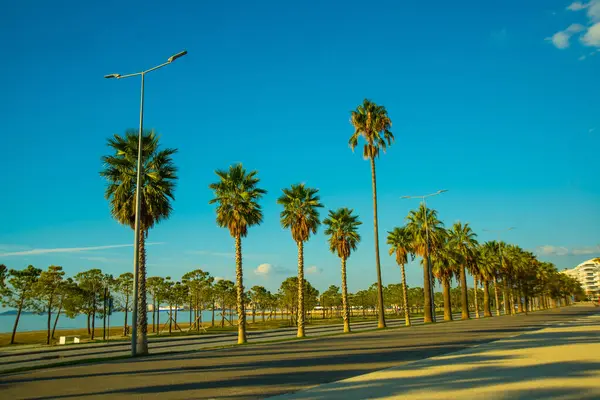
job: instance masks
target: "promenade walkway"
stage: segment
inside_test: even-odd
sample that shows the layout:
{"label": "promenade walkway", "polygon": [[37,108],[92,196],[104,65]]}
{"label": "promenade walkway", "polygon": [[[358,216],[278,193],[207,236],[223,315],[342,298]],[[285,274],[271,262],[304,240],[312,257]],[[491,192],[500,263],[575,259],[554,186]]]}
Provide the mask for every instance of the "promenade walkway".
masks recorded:
{"label": "promenade walkway", "polygon": [[[0,398],[37,400],[74,399],[209,399],[248,400],[293,393],[300,398],[335,399],[337,395],[329,386],[333,381],[340,398],[391,398],[415,392],[406,398],[432,398],[432,393],[441,393],[441,398],[454,399],[453,391],[474,389],[477,396],[495,385],[502,387],[523,381],[530,390],[520,398],[551,398],[548,392],[533,393],[539,375],[532,372],[538,364],[548,364],[546,372],[549,384],[560,385],[557,393],[571,395],[577,385],[582,388],[574,399],[594,398],[597,394],[565,379],[579,379],[587,374],[596,377],[600,363],[594,361],[599,354],[597,347],[586,347],[598,343],[598,319],[582,332],[550,332],[551,336],[543,340],[538,336],[514,336],[524,334],[548,334],[544,329],[576,328],[574,323],[586,327],[584,317],[600,315],[598,307],[577,306],[552,309],[535,313],[414,326],[409,329],[393,329],[365,331],[352,334],[284,341],[218,349],[157,354],[147,357],[106,361],[12,373],[0,373]],[[575,355],[572,361],[546,361],[539,355],[530,360],[517,355],[497,353],[484,347],[498,340],[509,341],[515,349],[538,348],[542,351],[557,350],[569,344],[583,345],[583,350],[567,350]],[[404,368],[403,375],[364,379],[365,374],[386,373],[397,367]],[[518,390],[525,390],[514,386],[510,398],[519,398]],[[446,365],[428,367],[428,363],[436,359]],[[462,363],[475,371],[452,369]],[[475,353],[455,353],[466,349],[475,349]],[[355,383],[347,383],[347,379],[360,379]],[[591,360],[581,359],[588,354]],[[563,383],[553,383],[557,378]]]}
{"label": "promenade walkway", "polygon": [[446,355],[427,359],[319,386],[292,394],[272,398],[273,400],[310,399],[346,400],[359,399],[524,399],[550,399],[573,400],[600,399],[600,315],[593,315],[568,322],[552,323],[548,328],[515,336]]}
{"label": "promenade walkway", "polygon": [[[126,357],[130,354],[130,341],[121,341],[77,344],[64,346],[46,346],[42,347],[20,346],[0,348],[0,373],[18,369],[46,367],[68,362]],[[151,354],[169,354],[230,346],[237,344],[237,332],[226,332],[228,333],[181,336],[173,336],[151,337],[149,341],[149,350]],[[248,332],[248,341],[254,343],[296,338],[297,327]],[[340,324],[333,325],[307,325],[306,334],[311,337],[324,336],[342,332],[344,327]],[[352,324],[353,331],[358,332],[377,328],[377,320]],[[387,319],[387,326],[391,328],[405,326],[404,318]],[[416,317],[411,320],[413,325],[423,325],[423,317]],[[460,319],[460,314],[456,313],[453,318]]]}

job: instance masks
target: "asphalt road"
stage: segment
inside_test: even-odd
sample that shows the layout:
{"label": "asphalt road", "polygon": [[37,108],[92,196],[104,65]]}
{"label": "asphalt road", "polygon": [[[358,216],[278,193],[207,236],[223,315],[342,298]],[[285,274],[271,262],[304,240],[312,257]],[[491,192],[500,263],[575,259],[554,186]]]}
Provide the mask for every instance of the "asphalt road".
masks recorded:
{"label": "asphalt road", "polygon": [[[19,347],[0,349],[0,373],[21,368],[27,368],[53,365],[59,363],[89,359],[110,358],[130,355],[130,343],[126,341],[116,341],[111,343],[95,343],[75,344],[64,346],[29,348],[20,349]],[[161,354],[202,350],[202,349],[229,346],[237,344],[237,332],[228,332],[220,334],[211,334],[187,336],[159,337],[151,337],[149,343],[149,351],[153,354]],[[262,331],[248,331],[248,342],[261,342],[295,338],[297,333],[297,328],[291,327],[281,329]],[[306,327],[306,336],[323,336],[342,332],[343,328],[341,324],[335,325],[318,325]],[[377,320],[352,324],[352,330],[356,332],[373,329],[377,327]],[[404,326],[404,319],[386,319],[387,326],[391,328]],[[415,325],[423,324],[423,317],[411,318],[411,323]],[[453,318],[460,319],[460,313],[456,313]]]}
{"label": "asphalt road", "polygon": [[194,399],[246,399],[261,398],[304,389],[309,387],[460,350],[476,345],[561,323],[599,312],[595,307],[576,306],[514,316],[508,316],[416,326],[409,329],[396,329],[264,344],[173,354],[161,354],[139,359],[114,361],[1,375],[0,380],[0,397],[10,399],[131,398]]}

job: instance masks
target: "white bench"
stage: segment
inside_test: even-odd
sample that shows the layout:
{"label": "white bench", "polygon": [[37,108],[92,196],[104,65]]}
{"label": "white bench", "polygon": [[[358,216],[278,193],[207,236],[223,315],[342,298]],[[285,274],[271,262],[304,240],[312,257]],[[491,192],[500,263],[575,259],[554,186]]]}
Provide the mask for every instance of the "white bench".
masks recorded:
{"label": "white bench", "polygon": [[80,343],[80,336],[78,335],[71,335],[67,336],[60,336],[59,340],[59,344],[61,345],[65,345],[68,339],[73,339],[73,343]]}

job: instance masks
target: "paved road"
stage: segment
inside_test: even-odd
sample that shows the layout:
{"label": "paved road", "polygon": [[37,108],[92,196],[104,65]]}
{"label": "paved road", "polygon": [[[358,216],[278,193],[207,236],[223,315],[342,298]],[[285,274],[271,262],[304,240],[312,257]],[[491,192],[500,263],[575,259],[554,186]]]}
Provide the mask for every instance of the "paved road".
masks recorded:
{"label": "paved road", "polygon": [[578,318],[598,312],[598,308],[581,306],[555,309],[526,315],[508,316],[413,327],[409,329],[396,329],[284,342],[173,354],[167,354],[131,360],[122,360],[1,375],[0,390],[3,398],[16,399],[123,398],[129,397],[171,399],[253,399],[302,390],[316,385],[339,380],[455,351]]}
{"label": "paved road", "polygon": [[278,396],[272,400],[359,400],[366,399],[421,400],[472,399],[490,400],[503,399],[520,400],[549,399],[572,400],[600,400],[600,314],[575,319],[570,323],[560,323],[551,327],[474,347],[442,356],[434,357],[315,387],[304,391]]}
{"label": "paved road", "polygon": [[[0,372],[32,367],[49,366],[59,363],[89,359],[110,358],[130,355],[130,342],[120,341],[111,343],[91,343],[65,346],[41,347],[34,349],[29,348],[21,349],[17,347],[0,349]],[[149,351],[153,354],[163,354],[190,351],[227,346],[237,344],[237,332],[228,332],[220,334],[210,334],[194,336],[172,337],[151,337],[149,344]],[[298,332],[295,327],[264,331],[248,331],[248,342],[260,342],[294,338]],[[321,336],[341,333],[343,329],[341,324],[335,325],[325,325],[307,326],[306,332],[308,336]],[[353,331],[357,332],[377,328],[376,320],[352,324]],[[392,328],[404,326],[404,319],[387,319],[387,326]],[[423,324],[423,317],[411,318],[411,323],[415,325]],[[453,318],[460,319],[460,313],[456,313]]]}

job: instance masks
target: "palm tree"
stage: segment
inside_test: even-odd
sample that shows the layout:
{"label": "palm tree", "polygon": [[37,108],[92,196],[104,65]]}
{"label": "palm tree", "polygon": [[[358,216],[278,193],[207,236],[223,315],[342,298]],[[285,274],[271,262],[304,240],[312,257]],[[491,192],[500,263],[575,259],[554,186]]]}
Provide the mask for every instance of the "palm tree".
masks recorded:
{"label": "palm tree", "polygon": [[217,203],[217,216],[216,220],[218,226],[228,228],[231,236],[235,239],[236,257],[236,277],[238,324],[238,344],[246,344],[246,330],[244,302],[243,272],[242,265],[242,245],[241,238],[247,236],[249,226],[259,225],[263,219],[261,207],[258,202],[267,191],[257,187],[260,180],[256,177],[257,171],[246,172],[241,163],[230,167],[228,171],[224,170],[218,170],[214,173],[219,177],[219,181],[208,186],[214,191],[215,198],[210,200],[210,204]]}
{"label": "palm tree", "polygon": [[482,281],[481,276],[479,264],[479,257],[480,249],[478,245],[475,245],[473,252],[467,264],[468,270],[473,278],[474,282],[474,289],[473,293],[475,313],[475,318],[479,320],[479,310],[478,295],[479,283]]}
{"label": "palm tree", "polygon": [[439,241],[437,246],[431,249],[432,269],[433,274],[442,284],[444,307],[444,321],[453,321],[452,311],[451,282],[453,277],[457,275],[457,268],[459,257],[451,246],[448,241],[448,232],[444,229],[440,229],[439,234]]}
{"label": "palm tree", "polygon": [[336,253],[341,260],[342,296],[344,330],[345,334],[350,332],[350,318],[348,296],[346,278],[346,262],[359,243],[361,238],[357,230],[362,223],[358,220],[358,216],[352,214],[354,210],[346,208],[341,208],[335,211],[330,210],[328,217],[322,223],[327,226],[324,234],[329,235],[329,245],[332,253]]}
{"label": "palm tree", "polygon": [[431,308],[431,300],[430,295],[432,282],[431,281],[429,271],[429,257],[430,249],[438,247],[441,239],[440,234],[443,224],[437,217],[437,211],[432,209],[427,209],[423,202],[417,210],[411,210],[406,218],[407,222],[406,228],[412,240],[412,249],[415,254],[422,257],[422,261],[424,278],[424,322],[429,323],[433,322]]}
{"label": "palm tree", "polygon": [[[146,275],[146,258],[145,241],[151,228],[156,224],[170,216],[172,210],[171,203],[174,198],[175,183],[177,179],[177,170],[173,163],[172,157],[178,150],[169,148],[163,150],[159,150],[159,138],[154,132],[146,131],[142,133],[142,158],[141,193],[139,249],[139,255],[137,313],[138,336],[137,341],[137,354],[148,354],[147,336]],[[135,228],[138,142],[138,130],[128,130],[123,137],[117,134],[112,138],[108,139],[108,145],[113,151],[112,155],[101,157],[105,167],[100,173],[108,182],[105,192],[105,198],[110,201],[111,215],[120,223]]]}
{"label": "palm tree", "polygon": [[390,130],[392,122],[388,115],[384,106],[380,106],[364,98],[363,104],[359,105],[355,110],[351,112],[351,119],[350,121],[354,128],[354,132],[349,141],[349,144],[353,151],[358,144],[358,141],[361,136],[365,139],[365,144],[363,150],[363,158],[370,160],[371,168],[373,197],[374,217],[374,235],[377,279],[378,301],[379,314],[378,321],[378,328],[385,328],[385,321],[383,295],[383,288],[381,276],[379,248],[377,204],[376,175],[375,160],[379,155],[381,150],[385,153],[387,146],[390,146],[394,140],[394,136]]}
{"label": "palm tree", "polygon": [[500,315],[498,286],[497,281],[498,270],[497,243],[493,241],[487,241],[480,248],[478,263],[480,276],[483,282],[484,296],[484,317],[491,317],[492,315],[490,306],[489,289],[489,283],[493,281],[494,287],[494,291],[496,311],[497,315]]}
{"label": "palm tree", "polygon": [[460,222],[456,222],[450,231],[451,240],[450,240],[452,245],[462,258],[460,269],[460,277],[461,291],[462,319],[469,319],[469,317],[467,286],[465,264],[470,264],[474,256],[474,251],[477,244],[476,235],[472,230],[468,223],[463,224]]}
{"label": "palm tree", "polygon": [[395,254],[397,264],[401,267],[402,281],[402,285],[405,320],[405,326],[411,326],[408,299],[408,290],[406,281],[405,266],[408,261],[408,256],[413,253],[412,246],[412,239],[408,230],[404,227],[395,227],[392,231],[388,232],[387,243],[390,247],[389,252],[390,255]]}
{"label": "palm tree", "polygon": [[310,238],[311,233],[315,235],[320,222],[318,208],[323,207],[317,194],[319,189],[308,188],[303,183],[294,185],[289,188],[283,189],[283,194],[276,202],[284,207],[280,214],[281,224],[284,228],[290,228],[293,240],[297,243],[298,250],[298,309],[297,320],[298,330],[297,337],[301,338],[305,337],[304,326],[304,254],[303,250],[304,242]]}

